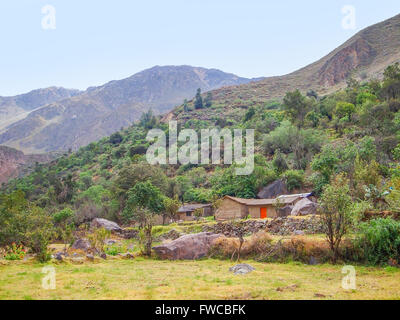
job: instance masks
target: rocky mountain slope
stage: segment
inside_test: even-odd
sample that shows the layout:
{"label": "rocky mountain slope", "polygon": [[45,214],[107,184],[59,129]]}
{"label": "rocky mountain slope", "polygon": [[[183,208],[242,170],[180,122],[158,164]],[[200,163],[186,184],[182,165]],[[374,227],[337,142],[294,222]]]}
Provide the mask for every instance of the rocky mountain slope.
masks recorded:
{"label": "rocky mountain slope", "polygon": [[0,97],[0,131],[10,124],[26,116],[31,111],[41,106],[75,96],[81,92],[78,90],[68,89],[57,87],[50,87],[50,88],[34,90],[28,93],[10,97]]}
{"label": "rocky mountain slope", "polygon": [[[217,114],[228,116],[252,103],[264,103],[269,100],[282,98],[286,92],[299,89],[304,93],[313,88],[320,96],[336,91],[346,85],[346,80],[351,76],[357,79],[362,80],[373,78],[380,78],[384,70],[387,66],[400,61],[400,14],[392,18],[362,30],[342,45],[318,61],[288,75],[266,78],[262,80],[234,87],[225,87],[212,92],[215,104],[224,106],[225,110],[217,110]],[[197,117],[204,120],[213,118],[217,115],[212,112],[200,115],[201,111],[194,110],[188,113],[179,108],[168,115],[165,119],[176,117],[183,120],[191,119]]]}
{"label": "rocky mountain slope", "polygon": [[97,140],[114,132],[138,119],[143,112],[151,109],[156,113],[165,113],[188,98],[192,98],[198,88],[206,91],[226,86],[237,85],[250,82],[252,80],[243,78],[214,69],[209,69],[186,66],[157,66],[119,81],[112,81],[102,86],[89,88],[84,92],[73,97],[45,105],[31,112],[23,119],[9,125],[0,134],[0,143],[30,153],[46,152],[60,150],[76,149],[93,141]]}
{"label": "rocky mountain slope", "polygon": [[0,185],[7,182],[10,178],[15,178],[26,173],[37,163],[44,163],[52,160],[56,158],[57,154],[31,155],[26,155],[22,152],[18,150],[4,146],[0,146]]}

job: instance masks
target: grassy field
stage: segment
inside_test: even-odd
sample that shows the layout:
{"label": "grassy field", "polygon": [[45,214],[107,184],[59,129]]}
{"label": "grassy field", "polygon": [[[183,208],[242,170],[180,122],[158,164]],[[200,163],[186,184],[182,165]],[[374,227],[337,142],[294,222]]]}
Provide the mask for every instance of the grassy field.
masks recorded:
{"label": "grassy field", "polygon": [[43,265],[30,262],[15,262],[0,266],[0,299],[332,299],[400,299],[400,269],[356,267],[357,277],[357,290],[348,291],[341,288],[343,274],[341,272],[342,266],[323,265],[309,266],[297,263],[283,264],[272,264],[249,262],[257,270],[247,275],[235,276],[227,270],[235,263],[210,259],[199,261],[161,261],[138,258],[134,260],[113,260],[77,265],[62,263],[54,266],[56,270],[56,290],[44,290],[41,286]]}

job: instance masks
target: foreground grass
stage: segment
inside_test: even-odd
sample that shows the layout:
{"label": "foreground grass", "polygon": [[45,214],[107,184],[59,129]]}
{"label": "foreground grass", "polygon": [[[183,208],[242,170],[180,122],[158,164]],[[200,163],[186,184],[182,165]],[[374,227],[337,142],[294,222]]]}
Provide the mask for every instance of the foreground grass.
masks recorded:
{"label": "foreground grass", "polygon": [[308,266],[300,264],[269,264],[250,262],[257,270],[245,276],[235,276],[227,270],[235,264],[228,261],[211,260],[195,261],[161,261],[138,258],[134,260],[114,260],[93,264],[87,263],[82,265],[62,264],[54,265],[56,273],[56,290],[44,290],[41,286],[43,265],[32,263],[12,263],[8,265],[0,265],[0,299],[325,299],[400,299],[400,270],[392,268],[381,269],[377,268],[356,267],[357,275],[357,290],[347,291],[341,288],[342,277],[341,266],[328,265]]}

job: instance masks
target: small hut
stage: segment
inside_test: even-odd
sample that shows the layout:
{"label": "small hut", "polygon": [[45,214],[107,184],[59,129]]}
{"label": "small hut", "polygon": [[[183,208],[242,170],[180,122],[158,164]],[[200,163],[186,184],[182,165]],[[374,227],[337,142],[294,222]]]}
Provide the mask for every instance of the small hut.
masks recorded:
{"label": "small hut", "polygon": [[200,210],[201,212],[201,216],[204,217],[211,216],[213,215],[212,204],[185,204],[181,207],[180,207],[177,213],[177,220],[190,221],[194,220],[195,218],[194,214],[196,210]]}

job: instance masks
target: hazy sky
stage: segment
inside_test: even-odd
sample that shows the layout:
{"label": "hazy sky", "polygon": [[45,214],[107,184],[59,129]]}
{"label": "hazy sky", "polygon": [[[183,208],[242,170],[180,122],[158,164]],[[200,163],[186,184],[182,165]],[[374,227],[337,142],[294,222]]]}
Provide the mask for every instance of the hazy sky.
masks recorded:
{"label": "hazy sky", "polygon": [[[0,0],[0,39],[1,43],[0,76],[0,96],[13,95],[34,89],[56,85],[71,88],[85,89],[89,86],[100,85],[111,80],[124,78],[155,65],[189,65],[216,68],[242,76],[253,77],[279,75],[291,72],[316,60],[328,53],[363,28],[400,13],[400,0],[350,0],[346,1],[332,0],[280,0],[276,1],[262,0],[152,0],[45,0]],[[352,30],[342,28],[342,7],[351,4],[356,10],[356,28]],[[44,5],[52,5],[56,10],[56,29],[42,29],[42,19],[46,16],[41,12]]]}

